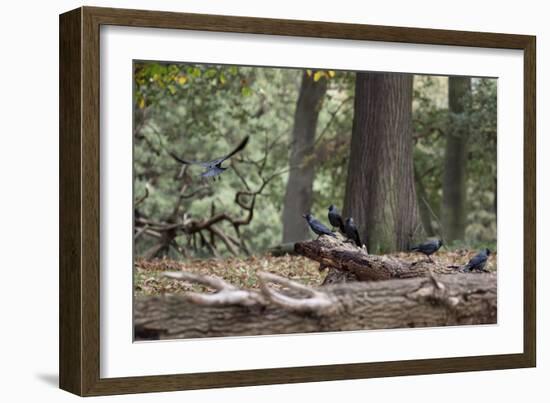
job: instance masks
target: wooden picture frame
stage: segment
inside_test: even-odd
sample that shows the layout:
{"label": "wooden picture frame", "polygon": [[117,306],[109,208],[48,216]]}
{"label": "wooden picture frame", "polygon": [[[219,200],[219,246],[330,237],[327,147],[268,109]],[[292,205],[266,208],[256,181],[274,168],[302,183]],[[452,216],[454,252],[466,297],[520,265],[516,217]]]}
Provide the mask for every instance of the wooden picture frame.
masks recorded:
{"label": "wooden picture frame", "polygon": [[[531,367],[536,365],[535,254],[536,250],[536,170],[535,124],[536,96],[535,59],[535,36],[365,25],[192,14],[151,11],[83,7],[60,15],[60,358],[60,388],[84,396],[147,392],[334,380]],[[104,25],[177,29],[359,40],[523,50],[524,54],[524,250],[523,286],[524,300],[523,353],[495,355],[281,368],[117,378],[100,378],[99,250],[100,240],[99,210],[100,198],[99,145],[100,29]]]}

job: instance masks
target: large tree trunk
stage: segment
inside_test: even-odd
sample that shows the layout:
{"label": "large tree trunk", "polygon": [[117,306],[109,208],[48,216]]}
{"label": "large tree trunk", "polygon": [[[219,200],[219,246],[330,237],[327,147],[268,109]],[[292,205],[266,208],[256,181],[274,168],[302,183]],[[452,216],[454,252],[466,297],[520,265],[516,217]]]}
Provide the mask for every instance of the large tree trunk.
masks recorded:
{"label": "large tree trunk", "polygon": [[367,241],[368,251],[375,253],[404,250],[410,246],[412,239],[421,236],[422,228],[418,211],[413,171],[412,116],[412,75],[391,73],[357,73],[355,97],[355,111],[344,208],[345,215],[353,216],[359,228],[363,241]]}
{"label": "large tree trunk", "polygon": [[134,314],[137,339],[162,339],[257,335],[400,328],[414,327],[489,324],[497,323],[497,297],[496,274],[458,274],[454,276],[444,276],[437,278],[422,278],[364,283],[348,283],[324,287],[315,291],[331,302],[331,310],[323,314],[294,312],[272,302],[246,306],[231,304],[211,306],[191,302],[182,295],[136,298]]}
{"label": "large tree trunk", "polygon": [[327,81],[324,77],[315,82],[313,76],[304,72],[296,108],[289,164],[290,168],[289,177],[284,198],[283,217],[283,244],[308,238],[309,232],[308,228],[301,214],[309,212],[312,206],[313,184],[315,172],[314,159],[314,147],[318,116],[327,87]]}
{"label": "large tree trunk", "polygon": [[471,91],[471,79],[466,77],[449,77],[448,88],[449,114],[444,163],[443,188],[442,209],[441,213],[444,239],[448,242],[464,239],[466,224],[466,167],[467,161],[468,127],[465,117],[465,103]]}

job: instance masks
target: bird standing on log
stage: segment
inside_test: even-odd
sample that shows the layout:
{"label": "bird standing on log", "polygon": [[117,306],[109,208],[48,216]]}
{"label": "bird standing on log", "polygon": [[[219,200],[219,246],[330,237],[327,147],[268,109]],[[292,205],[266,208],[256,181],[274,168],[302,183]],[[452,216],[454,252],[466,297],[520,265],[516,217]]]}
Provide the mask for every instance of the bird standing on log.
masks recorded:
{"label": "bird standing on log", "polygon": [[194,165],[192,164],[200,165],[206,169],[201,175],[204,178],[212,177],[215,180],[217,176],[224,172],[228,168],[220,166],[222,163],[237,153],[243,150],[247,144],[249,140],[249,136],[246,136],[241,142],[235,149],[226,155],[213,160],[204,162],[187,160],[182,158],[180,158],[173,153],[169,151],[168,152],[175,160],[182,164],[187,165]]}
{"label": "bird standing on log", "polygon": [[433,263],[433,260],[431,259],[431,255],[438,251],[443,244],[443,240],[437,239],[439,240],[430,240],[418,245],[414,246],[410,248],[410,251],[414,251],[419,252],[427,256],[429,260]]}
{"label": "bird standing on log", "polygon": [[319,236],[324,235],[333,236],[331,237],[336,237],[336,235],[332,232],[323,224],[318,220],[314,218],[311,214],[304,214],[303,216],[306,220],[309,226],[313,232]]}
{"label": "bird standing on log", "polygon": [[334,205],[330,205],[328,209],[328,218],[330,223],[333,227],[334,228],[338,228],[343,234],[345,233],[344,222],[340,213]]}
{"label": "bird standing on log", "polygon": [[490,249],[485,248],[472,258],[464,268],[463,271],[470,271],[470,272],[474,270],[479,271],[485,271],[486,273],[485,266],[489,257],[491,253]]}
{"label": "bird standing on log", "polygon": [[357,246],[361,247],[362,245],[359,235],[358,229],[357,228],[352,217],[350,217],[346,219],[344,226],[344,232],[346,236],[350,239],[354,241]]}

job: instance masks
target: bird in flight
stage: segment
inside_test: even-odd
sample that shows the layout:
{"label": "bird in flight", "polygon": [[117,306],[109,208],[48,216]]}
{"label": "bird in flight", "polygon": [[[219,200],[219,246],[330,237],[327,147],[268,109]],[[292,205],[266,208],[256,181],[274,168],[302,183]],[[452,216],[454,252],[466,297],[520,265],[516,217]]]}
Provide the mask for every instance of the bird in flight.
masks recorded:
{"label": "bird in flight", "polygon": [[201,175],[204,178],[208,178],[212,177],[215,180],[217,176],[224,172],[228,167],[222,167],[222,163],[237,153],[243,150],[247,144],[249,140],[249,136],[246,136],[235,149],[226,155],[212,160],[203,162],[199,161],[193,161],[184,159],[179,157],[173,153],[169,151],[168,152],[175,160],[182,164],[187,165],[199,165],[206,169]]}
{"label": "bird in flight", "polygon": [[324,235],[333,236],[331,237],[336,237],[336,235],[332,232],[323,224],[318,220],[314,218],[311,214],[304,214],[303,216],[306,220],[309,225],[309,226],[313,232],[319,236]]}
{"label": "bird in flight", "polygon": [[431,259],[431,255],[438,251],[443,244],[443,241],[438,239],[439,240],[429,240],[421,244],[414,246],[409,249],[412,251],[416,251],[422,253],[427,256],[429,260],[433,263],[433,260]]}
{"label": "bird in flight", "polygon": [[464,271],[474,271],[472,270],[481,271],[485,271],[486,273],[485,267],[486,263],[491,252],[489,249],[483,249],[483,250],[473,257],[464,268]]}
{"label": "bird in flight", "polygon": [[354,241],[357,246],[361,247],[362,245],[359,235],[358,229],[357,228],[352,217],[350,217],[345,220],[344,228],[346,236],[350,239]]}
{"label": "bird in flight", "polygon": [[330,205],[328,209],[328,217],[330,224],[334,227],[332,228],[337,228],[343,233],[345,233],[344,224],[344,222],[340,213],[334,205]]}

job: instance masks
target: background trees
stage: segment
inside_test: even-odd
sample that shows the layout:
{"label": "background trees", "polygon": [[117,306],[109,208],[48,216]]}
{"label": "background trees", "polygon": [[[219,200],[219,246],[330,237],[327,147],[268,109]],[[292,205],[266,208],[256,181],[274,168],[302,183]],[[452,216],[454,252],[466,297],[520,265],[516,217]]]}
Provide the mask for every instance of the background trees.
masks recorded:
{"label": "background trees", "polygon": [[[301,215],[308,210],[325,222],[327,205],[332,204],[353,214],[370,246],[380,252],[405,248],[412,238],[423,233],[446,238],[444,211],[450,205],[444,196],[458,191],[462,201],[463,231],[450,237],[460,244],[492,246],[496,239],[496,79],[470,79],[470,91],[459,97],[464,110],[449,112],[453,84],[447,78],[388,74],[356,74],[352,72],[180,64],[134,63],[134,179],[136,256],[159,256],[188,257],[261,252],[281,242],[310,236]],[[251,138],[244,152],[233,158],[221,181],[201,183],[196,167],[184,169],[167,154],[167,149],[179,155],[198,160],[223,154],[248,134]],[[467,162],[461,165],[463,182],[445,179],[446,163],[450,161],[452,134],[468,126],[467,148],[459,155]]]}

